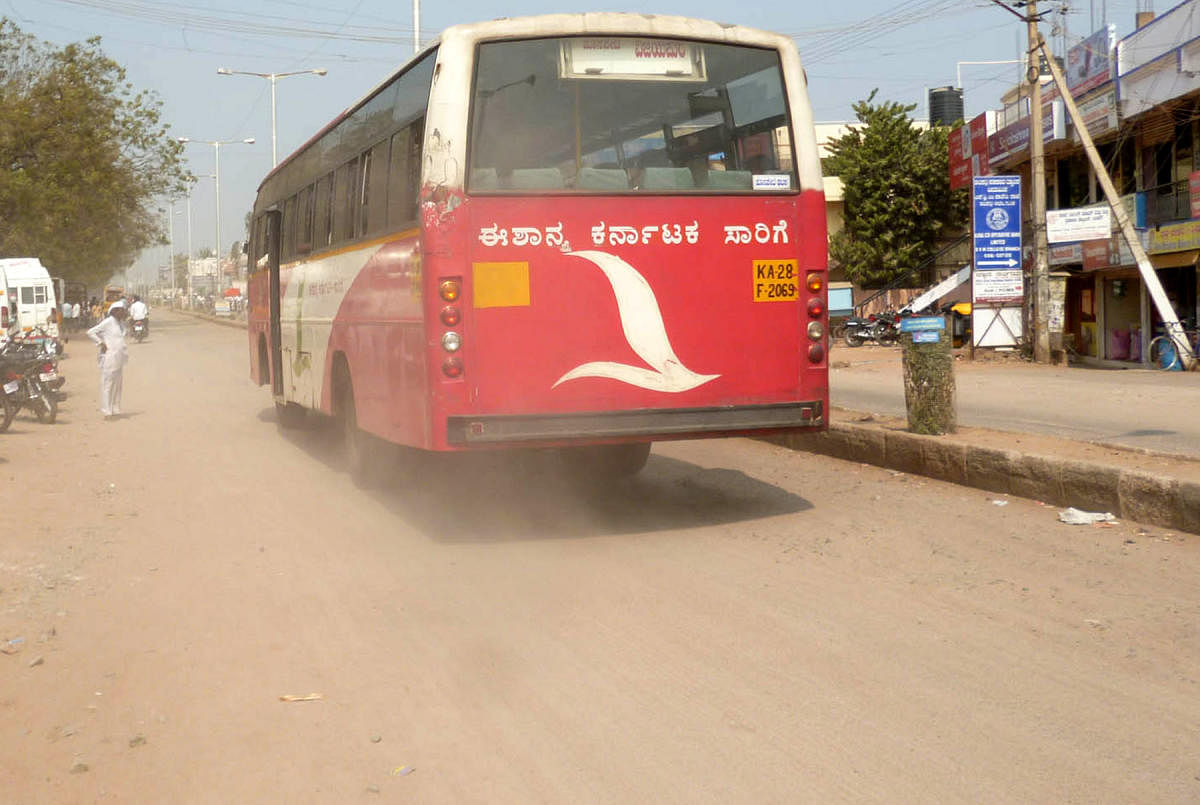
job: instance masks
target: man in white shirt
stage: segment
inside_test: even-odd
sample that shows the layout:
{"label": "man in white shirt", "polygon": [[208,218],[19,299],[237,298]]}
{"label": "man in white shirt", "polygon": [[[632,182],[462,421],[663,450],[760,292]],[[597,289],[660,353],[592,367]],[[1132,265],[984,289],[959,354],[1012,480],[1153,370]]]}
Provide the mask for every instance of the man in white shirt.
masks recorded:
{"label": "man in white shirt", "polygon": [[129,308],[129,319],[132,321],[144,321],[147,335],[149,334],[149,309],[147,304],[135,295],[132,303]]}
{"label": "man in white shirt", "polygon": [[100,390],[100,410],[107,420],[120,414],[123,368],[128,359],[125,337],[124,321],[128,312],[123,301],[117,301],[109,308],[109,314],[96,325],[87,331],[88,337],[99,346]]}

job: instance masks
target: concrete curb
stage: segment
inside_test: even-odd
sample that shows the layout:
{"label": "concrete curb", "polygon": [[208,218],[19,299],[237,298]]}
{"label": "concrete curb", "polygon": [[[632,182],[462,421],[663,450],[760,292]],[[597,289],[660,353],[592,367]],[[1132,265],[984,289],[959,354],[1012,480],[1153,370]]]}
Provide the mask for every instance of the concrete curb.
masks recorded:
{"label": "concrete curb", "polygon": [[767,438],[770,442],[794,449],[916,474],[992,492],[1039,500],[1055,506],[1071,506],[1088,511],[1105,511],[1139,522],[1200,534],[1200,484],[1106,464],[1044,456],[950,441],[935,437],[836,422],[824,433],[789,434]]}

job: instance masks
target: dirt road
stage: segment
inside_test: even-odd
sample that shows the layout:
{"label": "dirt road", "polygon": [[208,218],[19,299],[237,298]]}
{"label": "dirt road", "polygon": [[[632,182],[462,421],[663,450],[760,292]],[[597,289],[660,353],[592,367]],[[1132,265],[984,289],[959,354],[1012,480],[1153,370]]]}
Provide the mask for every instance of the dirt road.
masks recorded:
{"label": "dirt road", "polygon": [[243,332],[161,314],[150,342],[134,346],[125,381],[126,419],[105,423],[94,409],[95,368],[82,344],[63,365],[72,395],[52,428],[22,417],[0,441],[1,500],[0,653],[0,799],[11,802],[637,802],[992,801],[1183,802],[1200,800],[1200,538],[1143,531],[1132,523],[1106,529],[1063,526],[1046,507],[934,482],[743,440],[658,445],[643,476],[613,489],[582,491],[531,465],[516,468],[500,457],[427,473],[420,486],[361,492],[341,473],[325,432],[278,433],[268,395],[246,381]]}

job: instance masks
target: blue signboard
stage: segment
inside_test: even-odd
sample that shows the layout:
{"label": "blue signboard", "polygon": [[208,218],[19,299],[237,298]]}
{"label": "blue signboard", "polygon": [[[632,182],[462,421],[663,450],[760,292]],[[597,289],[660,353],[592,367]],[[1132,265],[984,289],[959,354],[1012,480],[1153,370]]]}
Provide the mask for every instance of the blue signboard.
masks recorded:
{"label": "blue signboard", "polygon": [[935,330],[927,330],[925,331],[917,331],[913,333],[913,343],[940,343],[940,332]]}
{"label": "blue signboard", "polygon": [[921,317],[911,317],[900,319],[900,328],[901,332],[911,332],[933,330],[943,330],[945,326],[944,318],[939,316],[925,316]]}
{"label": "blue signboard", "polygon": [[1019,269],[1021,265],[1021,180],[1019,176],[980,176],[973,179],[973,202],[974,266],[977,271],[1005,269]]}

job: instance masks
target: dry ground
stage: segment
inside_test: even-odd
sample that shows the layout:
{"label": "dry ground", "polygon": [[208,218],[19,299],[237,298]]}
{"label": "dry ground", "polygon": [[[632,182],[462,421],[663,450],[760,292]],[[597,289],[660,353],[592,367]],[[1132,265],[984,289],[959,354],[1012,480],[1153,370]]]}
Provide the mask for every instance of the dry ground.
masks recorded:
{"label": "dry ground", "polygon": [[[1,439],[0,646],[0,754],[0,799],[11,802],[917,802],[1193,802],[1200,799],[1200,590],[1200,538],[1123,524],[1103,529],[1064,526],[1039,505],[739,439],[659,445],[642,477],[610,489],[581,490],[539,467],[496,456],[450,468],[428,465],[420,484],[363,493],[343,476],[326,433],[278,433],[267,394],[246,382],[243,333],[164,315],[149,343],[135,346],[126,379],[126,418],[105,424],[93,409],[95,368],[81,345],[64,364],[72,395],[55,427],[20,418]],[[315,701],[281,702],[288,695],[320,694]]]}

